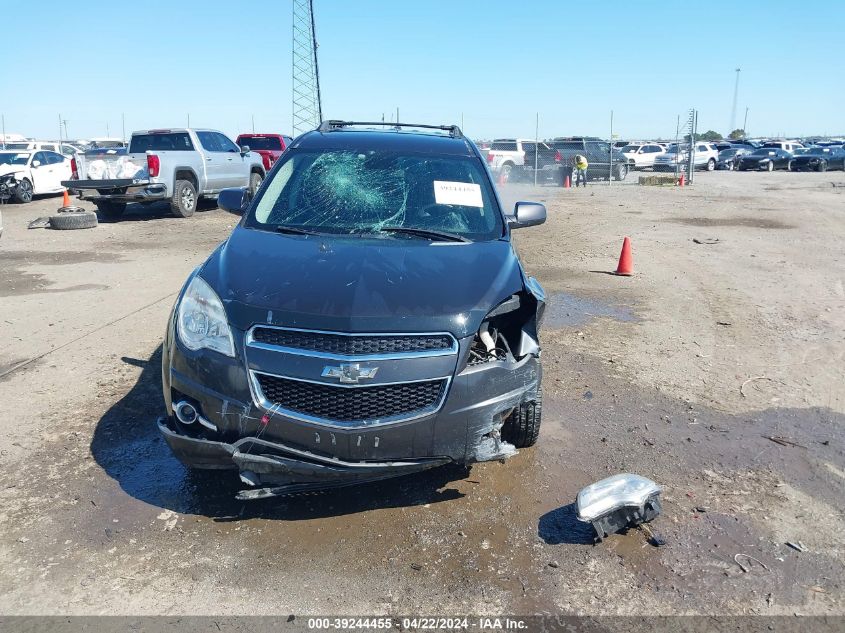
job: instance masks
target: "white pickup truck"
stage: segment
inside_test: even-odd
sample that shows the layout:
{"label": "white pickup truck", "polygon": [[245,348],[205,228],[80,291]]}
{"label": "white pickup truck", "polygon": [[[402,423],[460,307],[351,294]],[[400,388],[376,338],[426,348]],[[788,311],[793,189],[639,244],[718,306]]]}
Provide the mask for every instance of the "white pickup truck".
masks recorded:
{"label": "white pickup truck", "polygon": [[507,180],[513,167],[522,167],[525,163],[526,151],[534,152],[535,141],[532,139],[496,139],[492,141],[490,148],[487,152],[487,162],[489,167],[492,172]]}
{"label": "white pickup truck", "polygon": [[248,187],[253,195],[265,177],[261,155],[249,151],[248,147],[240,148],[224,134],[214,130],[180,128],[138,131],[133,133],[127,151],[89,152],[80,160],[79,179],[63,181],[62,185],[79,193],[80,198],[94,202],[100,212],[111,220],[120,217],[129,202],[149,203],[160,200],[169,201],[173,214],[178,217],[188,217],[194,214],[199,197],[215,197],[221,189],[232,187]]}

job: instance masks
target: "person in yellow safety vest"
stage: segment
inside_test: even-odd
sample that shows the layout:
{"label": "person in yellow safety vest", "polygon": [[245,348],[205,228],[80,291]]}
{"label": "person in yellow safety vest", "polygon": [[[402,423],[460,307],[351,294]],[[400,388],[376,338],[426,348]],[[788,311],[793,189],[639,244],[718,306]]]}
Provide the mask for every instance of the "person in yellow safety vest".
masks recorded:
{"label": "person in yellow safety vest", "polygon": [[578,187],[580,182],[585,188],[587,183],[587,174],[588,162],[585,156],[576,153],[572,160],[573,169],[575,176],[574,186]]}

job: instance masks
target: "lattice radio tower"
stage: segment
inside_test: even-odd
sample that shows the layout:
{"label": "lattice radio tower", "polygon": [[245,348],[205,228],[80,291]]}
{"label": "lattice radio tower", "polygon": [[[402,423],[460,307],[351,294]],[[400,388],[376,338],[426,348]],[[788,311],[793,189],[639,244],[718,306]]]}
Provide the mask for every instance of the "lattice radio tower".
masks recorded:
{"label": "lattice radio tower", "polygon": [[317,46],[313,8],[313,0],[293,0],[292,39],[292,127],[294,136],[316,128],[322,121],[321,99],[317,55]]}

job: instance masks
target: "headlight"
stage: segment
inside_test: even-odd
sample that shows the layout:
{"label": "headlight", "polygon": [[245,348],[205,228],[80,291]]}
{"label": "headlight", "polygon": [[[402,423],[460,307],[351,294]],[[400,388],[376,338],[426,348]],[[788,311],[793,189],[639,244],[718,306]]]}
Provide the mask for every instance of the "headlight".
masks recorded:
{"label": "headlight", "polygon": [[634,474],[620,474],[605,479],[590,485],[580,491],[577,496],[576,503],[578,519],[588,522],[593,521],[600,517],[623,507],[641,507],[649,500],[657,497],[662,490],[655,482]]}
{"label": "headlight", "polygon": [[193,350],[204,348],[214,350],[228,356],[235,357],[233,340],[222,303],[216,294],[207,283],[196,275],[190,283],[179,304],[177,315],[177,330],[179,338],[188,349]]}

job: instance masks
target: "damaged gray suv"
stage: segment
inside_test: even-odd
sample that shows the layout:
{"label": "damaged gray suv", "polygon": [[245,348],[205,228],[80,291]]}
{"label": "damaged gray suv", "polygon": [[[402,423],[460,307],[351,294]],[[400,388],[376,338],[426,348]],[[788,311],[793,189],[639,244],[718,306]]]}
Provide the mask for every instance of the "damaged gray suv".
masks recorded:
{"label": "damaged gray suv", "polygon": [[458,127],[407,126],[329,121],[296,139],[275,165],[253,200],[245,189],[224,189],[218,206],[244,214],[236,229],[185,282],[169,319],[163,347],[163,389],[167,412],[157,425],[173,452],[188,466],[205,469],[236,469],[249,487],[238,496],[249,499],[384,479],[447,464],[501,459],[537,442],[541,419],[541,370],[538,331],[545,306],[544,292],[536,280],[526,275],[511,242],[511,230],[545,222],[544,205],[518,201],[511,215],[504,213],[484,160]]}

